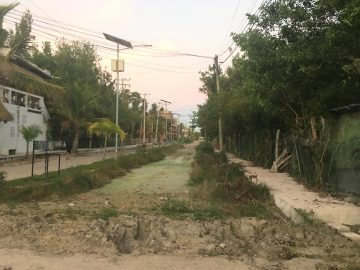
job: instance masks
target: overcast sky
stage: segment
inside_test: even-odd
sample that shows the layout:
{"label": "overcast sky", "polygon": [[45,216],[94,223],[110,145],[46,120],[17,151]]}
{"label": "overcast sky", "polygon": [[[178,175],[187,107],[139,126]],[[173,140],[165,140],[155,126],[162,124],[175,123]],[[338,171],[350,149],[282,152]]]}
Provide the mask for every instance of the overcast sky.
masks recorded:
{"label": "overcast sky", "polygon": [[[57,37],[66,36],[66,39],[86,39],[97,44],[116,49],[115,45],[94,36],[101,37],[101,33],[105,32],[130,41],[134,44],[152,44],[153,48],[140,48],[121,52],[120,57],[125,59],[125,72],[120,74],[120,78],[131,78],[131,90],[150,94],[149,99],[151,103],[164,99],[172,102],[169,109],[184,115],[188,114],[195,109],[197,104],[202,104],[207,97],[199,92],[200,83],[198,71],[206,69],[212,63],[212,59],[179,56],[172,51],[203,55],[212,57],[216,54],[222,55],[219,60],[225,59],[229,52],[225,49],[231,45],[230,32],[240,32],[246,25],[245,12],[255,12],[262,0],[256,0],[122,0],[21,0],[15,11],[23,11],[28,8],[34,16],[33,32],[39,41],[44,40],[54,41]],[[99,48],[99,53],[102,58],[102,65],[109,70],[111,58],[116,58],[116,51],[103,48]],[[67,23],[72,30],[76,26],[85,28],[86,32],[95,36],[72,32],[63,28],[57,28],[53,25],[65,25],[61,23]],[[15,13],[12,18],[8,18],[8,28],[15,19]],[[50,22],[47,26],[39,21]],[[0,1],[7,4],[12,1]]]}

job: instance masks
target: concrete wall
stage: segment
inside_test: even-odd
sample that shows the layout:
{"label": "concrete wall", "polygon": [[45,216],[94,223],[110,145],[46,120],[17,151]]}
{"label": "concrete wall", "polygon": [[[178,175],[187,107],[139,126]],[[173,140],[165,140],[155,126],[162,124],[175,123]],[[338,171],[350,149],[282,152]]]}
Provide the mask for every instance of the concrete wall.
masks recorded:
{"label": "concrete wall", "polygon": [[333,154],[332,171],[330,179],[330,182],[335,185],[341,190],[353,193],[360,194],[360,112],[351,112],[349,113],[344,113],[332,123],[331,131],[331,151]]}

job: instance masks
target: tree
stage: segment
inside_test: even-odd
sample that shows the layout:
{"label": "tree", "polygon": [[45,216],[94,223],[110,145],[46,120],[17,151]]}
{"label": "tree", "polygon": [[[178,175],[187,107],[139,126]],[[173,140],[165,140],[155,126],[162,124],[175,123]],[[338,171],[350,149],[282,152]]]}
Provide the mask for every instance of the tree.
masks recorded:
{"label": "tree", "polygon": [[[52,103],[50,110],[52,114],[56,114],[60,116],[60,122],[56,123],[60,125],[62,121],[67,121],[71,124],[67,126],[72,130],[73,137],[72,152],[76,154],[82,134],[86,138],[84,130],[87,122],[89,122],[94,118],[99,118],[108,117],[113,115],[114,94],[112,88],[113,84],[108,74],[102,71],[99,62],[99,58],[93,46],[89,43],[76,41],[68,42],[62,40],[57,43],[56,51],[52,51],[50,44],[46,43],[43,44],[42,53],[38,49],[34,50],[32,58],[35,63],[44,63],[55,76],[61,78],[60,82],[67,91],[62,102]],[[57,127],[53,130],[59,130]]]}
{"label": "tree", "polygon": [[42,131],[39,126],[35,125],[31,125],[27,127],[23,126],[22,127],[20,131],[22,135],[26,142],[26,157],[30,156],[29,155],[29,143],[35,139],[41,134],[42,134]]}
{"label": "tree", "polygon": [[95,135],[104,137],[104,157],[105,159],[107,143],[108,137],[109,139],[112,134],[118,133],[121,141],[125,140],[125,132],[118,126],[110,120],[105,118],[106,119],[100,119],[96,122],[91,124],[88,128],[88,132],[91,137],[94,133]]}

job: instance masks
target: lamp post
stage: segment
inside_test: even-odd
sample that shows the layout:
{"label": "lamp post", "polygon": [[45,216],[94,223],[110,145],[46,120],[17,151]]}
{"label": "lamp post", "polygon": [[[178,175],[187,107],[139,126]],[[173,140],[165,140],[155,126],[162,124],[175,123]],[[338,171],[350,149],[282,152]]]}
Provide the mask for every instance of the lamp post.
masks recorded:
{"label": "lamp post", "polygon": [[[117,53],[116,66],[115,70],[117,75],[116,80],[116,126],[118,126],[118,109],[119,103],[118,105],[119,87],[119,72],[122,71],[120,72],[124,71],[124,68],[120,69],[119,64],[119,53],[120,49],[119,46],[122,45],[126,47],[127,48],[133,48],[131,42],[124,40],[108,34],[104,33],[103,34],[107,40],[114,42],[117,44]],[[116,131],[115,144],[115,152],[117,156],[118,150],[118,134]]]}
{"label": "lamp post", "polygon": [[[117,74],[116,83],[116,126],[118,126],[118,110],[119,104],[118,100],[119,94],[119,72],[123,72],[124,70],[124,64],[121,68],[119,65],[120,59],[119,60],[120,45],[127,47],[121,50],[130,49],[131,49],[135,47],[150,47],[153,45],[145,45],[133,46],[130,42],[116,37],[105,33],[103,33],[104,37],[108,40],[117,44],[117,54],[116,65],[115,70]],[[118,150],[118,133],[116,133],[115,142],[115,150],[117,156]]]}

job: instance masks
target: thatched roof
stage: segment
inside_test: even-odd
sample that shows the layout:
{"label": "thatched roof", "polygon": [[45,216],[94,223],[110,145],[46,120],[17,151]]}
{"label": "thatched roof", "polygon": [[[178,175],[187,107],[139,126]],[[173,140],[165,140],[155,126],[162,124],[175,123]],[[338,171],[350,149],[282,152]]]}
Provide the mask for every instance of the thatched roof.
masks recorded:
{"label": "thatched roof", "polygon": [[12,121],[13,119],[12,115],[10,114],[3,104],[4,103],[0,103],[0,121]]}
{"label": "thatched roof", "polygon": [[64,93],[64,89],[59,86],[45,80],[52,78],[50,74],[28,61],[22,58],[18,57],[10,57],[9,55],[11,50],[7,48],[0,48],[0,83],[26,92],[46,97],[50,99],[59,99]]}

